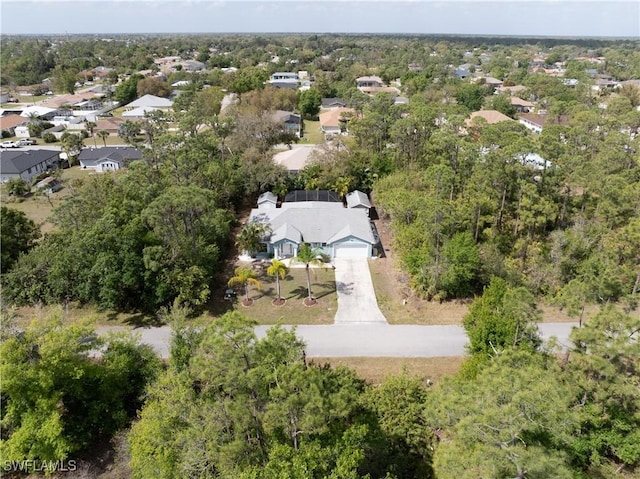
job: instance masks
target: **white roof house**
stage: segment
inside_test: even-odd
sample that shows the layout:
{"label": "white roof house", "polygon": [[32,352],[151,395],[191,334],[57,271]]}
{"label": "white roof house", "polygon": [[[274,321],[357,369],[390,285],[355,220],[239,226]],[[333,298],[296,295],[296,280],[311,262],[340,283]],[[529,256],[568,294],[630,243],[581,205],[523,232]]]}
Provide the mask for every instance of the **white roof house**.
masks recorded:
{"label": "white roof house", "polygon": [[58,109],[40,106],[29,106],[24,108],[20,114],[21,117],[28,118],[34,115],[40,117],[56,111]]}
{"label": "white roof house", "polygon": [[307,243],[332,258],[367,258],[371,256],[373,247],[376,243],[368,216],[364,210],[356,208],[345,208],[341,202],[327,201],[296,201],[292,202],[283,202],[280,208],[258,208],[252,210],[249,221],[264,223],[268,225],[270,233],[262,241],[267,247],[267,253],[272,254],[277,258],[296,257],[299,246],[303,243]]}
{"label": "white roof house", "polygon": [[174,102],[169,99],[147,94],[130,103],[125,106],[126,108],[131,109],[142,107],[150,108],[165,109],[171,108]]}
{"label": "white roof house", "polygon": [[151,107],[139,107],[131,110],[126,111],[122,113],[122,118],[145,118],[146,113],[160,110],[159,108]]}

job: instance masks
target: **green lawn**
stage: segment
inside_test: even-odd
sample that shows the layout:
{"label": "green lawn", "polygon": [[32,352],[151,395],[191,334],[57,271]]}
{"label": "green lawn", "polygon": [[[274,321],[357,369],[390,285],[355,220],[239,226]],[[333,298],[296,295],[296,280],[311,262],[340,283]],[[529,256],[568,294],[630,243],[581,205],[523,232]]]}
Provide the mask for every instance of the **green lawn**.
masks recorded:
{"label": "green lawn", "polygon": [[304,134],[302,139],[300,143],[318,144],[324,142],[324,136],[320,128],[320,121],[314,121],[304,120]]}
{"label": "green lawn", "polygon": [[[250,286],[249,297],[253,300],[253,304],[247,307],[242,304],[242,293],[238,292],[238,299],[229,307],[237,310],[261,324],[274,324],[280,322],[284,324],[332,324],[337,310],[337,297],[334,271],[330,268],[312,268],[310,273],[311,277],[313,297],[317,298],[317,303],[312,306],[306,306],[303,301],[307,296],[307,281],[305,268],[292,268],[285,279],[281,281],[281,295],[287,302],[281,306],[274,306],[273,301],[277,296],[275,279],[264,272],[260,273],[258,279],[263,284],[260,290]],[[218,297],[213,299],[218,302]]]}
{"label": "green lawn", "polygon": [[[93,137],[84,138],[83,142],[85,146],[93,147],[94,146],[101,147],[105,146],[105,142],[101,138],[96,136],[95,139],[95,143]],[[106,145],[109,146],[119,145],[123,145],[127,144],[124,139],[114,134],[112,134],[106,138]]]}

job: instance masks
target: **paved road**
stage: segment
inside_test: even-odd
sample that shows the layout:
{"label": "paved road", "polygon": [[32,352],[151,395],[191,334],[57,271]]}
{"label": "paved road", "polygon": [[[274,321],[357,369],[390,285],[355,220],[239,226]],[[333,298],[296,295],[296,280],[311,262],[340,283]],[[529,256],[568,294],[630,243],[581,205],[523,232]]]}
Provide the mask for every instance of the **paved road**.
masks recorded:
{"label": "paved road", "polygon": [[338,308],[335,318],[335,324],[352,323],[388,323],[378,307],[367,259],[345,259],[335,258],[335,279],[337,288]]}
{"label": "paved road", "polygon": [[[307,343],[307,357],[428,357],[459,356],[465,354],[466,335],[462,326],[443,326],[393,325],[377,323],[362,323],[362,324],[304,325],[296,327],[297,334]],[[139,335],[142,342],[150,345],[164,358],[168,357],[168,346],[171,335],[170,327],[140,328],[133,331]],[[564,347],[569,345],[568,337],[571,329],[579,323],[546,323],[538,325],[543,339],[547,340],[554,335]],[[109,331],[120,331],[128,329],[124,327],[99,327],[98,333],[103,335]],[[270,326],[256,326],[256,334],[262,338]]]}

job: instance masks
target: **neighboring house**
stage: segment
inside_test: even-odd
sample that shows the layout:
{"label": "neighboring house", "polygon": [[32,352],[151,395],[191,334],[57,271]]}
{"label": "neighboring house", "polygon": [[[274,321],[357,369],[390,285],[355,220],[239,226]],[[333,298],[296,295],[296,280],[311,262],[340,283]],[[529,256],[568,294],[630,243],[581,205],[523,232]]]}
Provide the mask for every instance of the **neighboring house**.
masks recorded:
{"label": "neighboring house", "polygon": [[33,178],[46,171],[51,167],[57,165],[60,159],[59,151],[43,149],[34,149],[26,151],[3,151],[0,155],[0,179],[3,184],[11,179],[20,178],[30,185]]}
{"label": "neighboring house", "polygon": [[473,82],[478,83],[483,83],[487,86],[493,89],[494,93],[497,88],[499,88],[503,85],[503,81],[493,77],[486,75],[480,75],[473,78]]}
{"label": "neighboring house", "polygon": [[130,103],[125,106],[126,109],[131,110],[139,108],[152,108],[164,110],[168,110],[172,107],[173,103],[171,100],[153,95],[147,94]]}
{"label": "neighboring house", "polygon": [[380,88],[385,86],[384,82],[380,77],[376,76],[363,76],[365,77],[360,77],[356,79],[356,85],[358,89],[375,87]]}
{"label": "neighboring house", "polygon": [[[372,249],[376,243],[370,221],[365,210],[357,208],[347,208],[339,201],[284,201],[280,208],[274,208],[268,203],[251,211],[249,222],[259,222],[268,226],[269,233],[263,240],[268,254],[278,259],[295,257],[301,244],[305,242],[332,258],[367,258],[372,256]],[[305,192],[309,193],[318,193],[318,198],[322,192]]]}
{"label": "neighboring house", "polygon": [[454,74],[456,78],[461,79],[465,79],[471,76],[472,75],[471,70],[470,72],[472,65],[467,63],[459,66],[454,69]]}
{"label": "neighboring house", "polygon": [[520,98],[515,96],[510,97],[511,105],[515,108],[517,113],[527,113],[531,112],[534,107],[534,103]]}
{"label": "neighboring house", "polygon": [[513,86],[501,86],[497,88],[495,93],[498,94],[507,93],[513,96],[526,90],[528,88],[522,85],[515,85]]}
{"label": "neighboring house", "polygon": [[16,136],[15,128],[23,124],[27,124],[27,120],[19,115],[12,114],[0,117],[0,132],[7,132],[11,136]]}
{"label": "neighboring house", "polygon": [[319,117],[320,127],[325,135],[335,135],[348,132],[348,123],[350,118],[355,114],[355,110],[348,108],[336,108],[320,113]]}
{"label": "neighboring house", "polygon": [[395,96],[399,95],[400,91],[398,88],[386,86],[380,77],[376,76],[367,76],[356,79],[356,85],[359,91],[368,95],[372,96],[380,92],[385,92],[390,93]]}
{"label": "neighboring house", "polygon": [[62,189],[62,184],[57,178],[53,177],[48,177],[36,183],[34,186],[35,189],[42,192],[47,195],[49,195]]}
{"label": "neighboring house", "polygon": [[58,114],[58,109],[40,106],[28,106],[22,110],[21,117],[26,118],[37,117],[44,120],[49,120]]}
{"label": "neighboring house", "polygon": [[154,107],[140,107],[130,110],[122,112],[122,117],[126,119],[140,119],[145,118],[146,114],[154,111],[158,111],[161,109]]}
{"label": "neighboring house", "polygon": [[277,164],[284,166],[290,173],[297,173],[313,161],[313,153],[319,151],[315,145],[297,145],[291,149],[278,153],[273,157],[273,161]]}
{"label": "neighboring house", "polygon": [[324,98],[322,99],[321,108],[324,109],[339,108],[343,108],[347,106],[346,102],[340,98]]}
{"label": "neighboring house", "polygon": [[499,123],[505,121],[515,121],[497,110],[481,110],[471,113],[470,117],[464,122],[467,127],[473,126],[475,118],[482,118],[489,124],[494,124]]}
{"label": "neighboring house", "polygon": [[267,83],[277,88],[284,88],[297,89],[299,85],[300,78],[298,73],[294,72],[277,72],[272,74],[270,78]]}
{"label": "neighboring house", "polygon": [[86,169],[93,169],[98,172],[116,171],[124,167],[128,162],[142,158],[142,154],[137,148],[131,147],[120,147],[108,146],[106,147],[98,147],[84,148],[80,153],[78,158],[81,168]]}
{"label": "neighboring house", "polygon": [[566,115],[553,116],[545,114],[534,114],[529,113],[523,114],[519,117],[519,122],[525,126],[528,129],[538,134],[542,132],[544,126],[551,124],[567,125],[569,117]]}
{"label": "neighboring house", "polygon": [[271,119],[280,124],[285,132],[295,133],[299,138],[301,135],[302,121],[301,116],[288,111],[281,110],[277,110],[271,114]]}
{"label": "neighboring house", "polygon": [[187,60],[183,62],[182,63],[183,69],[184,71],[193,72],[200,71],[204,70],[206,65],[202,62],[201,62],[194,60]]}
{"label": "neighboring house", "polygon": [[354,190],[346,195],[346,202],[348,208],[352,208],[361,209],[367,213],[367,216],[369,216],[371,205],[368,196],[364,193],[358,190]]}
{"label": "neighboring house", "polygon": [[[65,132],[66,132],[66,125],[62,124],[58,124],[44,131],[43,134],[49,133],[53,135],[57,140],[60,140]],[[28,137],[28,128],[27,131],[27,135],[24,137]]]}
{"label": "neighboring house", "polygon": [[98,118],[95,123],[96,123],[96,127],[94,129],[94,134],[102,130],[104,130],[112,134],[117,134],[119,129],[120,125],[126,121],[122,118],[118,117],[106,117],[102,118]]}

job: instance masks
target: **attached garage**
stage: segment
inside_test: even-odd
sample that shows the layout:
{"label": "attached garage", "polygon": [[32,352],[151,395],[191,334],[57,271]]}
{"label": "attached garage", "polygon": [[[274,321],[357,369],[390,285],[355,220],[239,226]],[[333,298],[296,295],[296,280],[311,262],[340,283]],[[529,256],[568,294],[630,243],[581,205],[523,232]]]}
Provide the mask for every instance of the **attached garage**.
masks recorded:
{"label": "attached garage", "polygon": [[353,241],[354,242],[347,242],[341,243],[334,245],[334,258],[351,259],[356,259],[369,258],[371,255],[371,245],[365,243]]}

